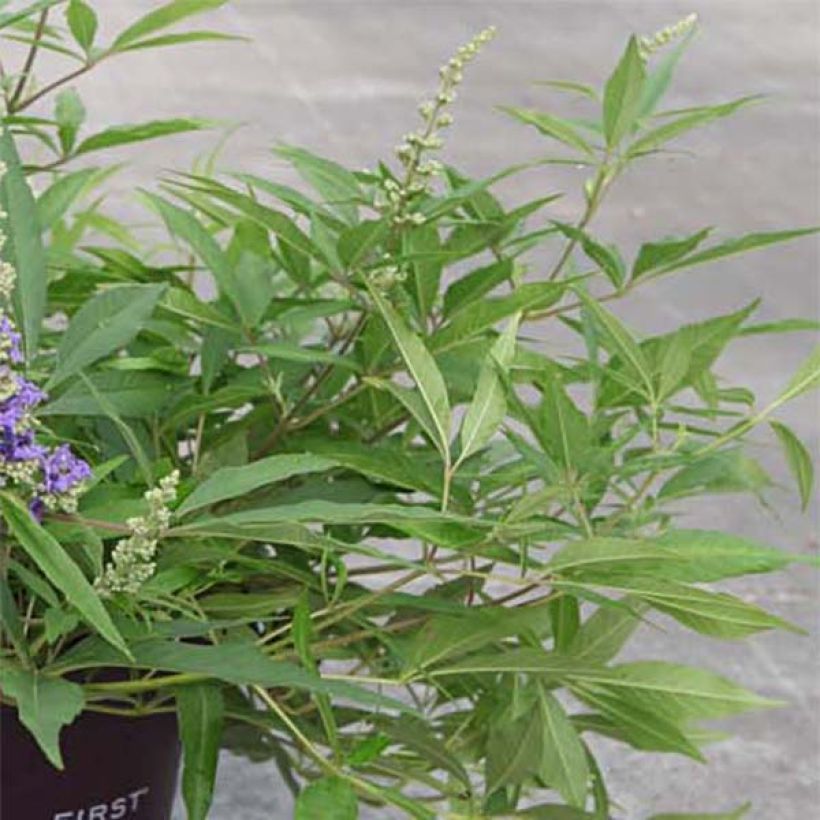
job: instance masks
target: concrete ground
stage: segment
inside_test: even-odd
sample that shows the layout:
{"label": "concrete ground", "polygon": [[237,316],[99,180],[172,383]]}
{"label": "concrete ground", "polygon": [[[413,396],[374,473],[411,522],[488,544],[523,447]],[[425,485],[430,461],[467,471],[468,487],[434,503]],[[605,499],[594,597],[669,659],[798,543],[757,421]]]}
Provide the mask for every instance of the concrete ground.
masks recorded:
{"label": "concrete ground", "polygon": [[[682,65],[668,102],[672,109],[764,92],[768,101],[686,138],[686,152],[644,162],[617,186],[596,224],[596,233],[632,249],[642,240],[716,224],[723,236],[820,222],[820,106],[820,4],[814,0],[704,0],[700,8],[670,0],[494,0],[236,0],[210,20],[219,29],[251,38],[248,43],[200,46],[128,56],[82,81],[93,125],[188,114],[245,123],[224,149],[224,163],[291,180],[268,150],[275,141],[296,143],[361,167],[388,156],[404,132],[415,126],[415,106],[436,84],[436,68],[459,45],[488,24],[498,25],[498,40],[470,67],[457,106],[445,157],[476,176],[553,149],[493,109],[499,104],[573,108],[574,102],[531,81],[554,78],[600,83],[617,58],[630,31],[647,33],[698,10],[703,27]],[[805,568],[779,576],[742,582],[737,590],[811,631],[808,638],[772,633],[738,645],[660,629],[641,633],[629,653],[636,657],[667,655],[737,677],[765,695],[789,701],[787,708],[731,722],[734,738],[713,746],[708,768],[674,757],[646,757],[612,745],[600,744],[619,819],[634,820],[662,810],[719,811],[752,800],[751,820],[806,820],[820,816],[820,713],[817,575]],[[624,304],[622,315],[641,331],[656,331],[690,320],[732,310],[761,295],[760,320],[816,315],[818,306],[818,243],[810,239],[670,277]],[[808,553],[817,550],[817,506],[802,516],[790,491],[773,494],[774,515],[727,498],[697,510],[689,525],[718,527],[764,539],[786,549]],[[275,769],[224,757],[212,817],[216,820],[258,820],[291,816],[291,804]],[[804,334],[752,338],[734,345],[723,361],[722,374],[749,384],[763,401],[774,395],[813,341]],[[132,164],[119,178],[118,207],[135,182],[145,183],[167,168],[186,168],[214,139],[198,136],[170,139],[149,150],[128,153]],[[580,172],[551,170],[518,177],[504,192],[514,199],[578,187]],[[786,409],[782,417],[818,450],[818,404],[807,396]],[[111,31],[156,4],[155,0],[105,0],[102,13]],[[764,447],[760,456],[785,486],[791,483],[774,448]],[[552,216],[572,220],[579,206],[576,194],[557,203]]]}

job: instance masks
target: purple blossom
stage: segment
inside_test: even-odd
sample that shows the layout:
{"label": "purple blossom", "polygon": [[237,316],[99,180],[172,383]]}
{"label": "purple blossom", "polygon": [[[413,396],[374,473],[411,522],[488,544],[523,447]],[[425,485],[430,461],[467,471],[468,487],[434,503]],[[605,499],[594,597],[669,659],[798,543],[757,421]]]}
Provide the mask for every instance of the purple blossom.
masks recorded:
{"label": "purple blossom", "polygon": [[44,459],[48,452],[46,448],[36,442],[33,429],[29,429],[19,432],[4,424],[0,428],[0,456],[6,462],[24,462]]}
{"label": "purple blossom", "polygon": [[61,495],[68,492],[81,482],[91,476],[91,470],[88,464],[73,453],[68,444],[63,444],[50,451],[41,461],[43,476],[43,488],[46,494],[53,495]]}
{"label": "purple blossom", "polygon": [[9,317],[5,314],[0,317],[0,337],[8,347],[8,356],[10,361],[14,363],[19,363],[23,361],[23,357],[21,349],[22,336],[15,328]]}
{"label": "purple blossom", "polygon": [[29,503],[29,510],[33,518],[38,522],[42,522],[46,511],[46,506],[44,501],[39,497],[34,497]]}
{"label": "purple blossom", "polygon": [[45,394],[37,386],[14,373],[12,377],[16,383],[15,392],[5,400],[0,403],[0,426],[15,429],[31,410],[45,399]]}

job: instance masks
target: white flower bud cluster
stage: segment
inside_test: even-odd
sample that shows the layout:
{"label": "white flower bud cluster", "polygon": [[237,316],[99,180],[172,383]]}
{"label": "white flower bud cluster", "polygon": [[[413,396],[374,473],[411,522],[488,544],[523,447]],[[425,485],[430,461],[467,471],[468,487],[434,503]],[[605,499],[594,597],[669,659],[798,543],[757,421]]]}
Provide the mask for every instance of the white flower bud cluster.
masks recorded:
{"label": "white flower bud cluster", "polygon": [[130,536],[119,541],[113,550],[110,563],[106,566],[103,574],[96,582],[96,587],[103,597],[109,597],[115,593],[137,594],[142,586],[153,576],[156,566],[154,561],[159,540],[170,525],[171,515],[168,505],[176,500],[179,477],[177,470],[160,480],[159,486],[147,491],[144,496],[149,508],[146,515],[128,519],[126,523],[131,532]]}
{"label": "white flower bud cluster", "polygon": [[404,169],[404,176],[401,182],[389,179],[383,183],[383,210],[390,215],[392,223],[398,227],[424,224],[424,216],[412,208],[415,200],[430,189],[431,180],[444,170],[441,163],[426,156],[430,153],[440,150],[444,143],[439,132],[450,126],[454,118],[444,109],[456,100],[456,88],[462,81],[464,68],[495,35],[495,28],[491,27],[483,31],[467,44],[459,49],[455,56],[439,68],[441,81],[437,92],[433,99],[423,102],[418,109],[423,123],[419,129],[406,135],[396,150],[396,154]]}
{"label": "white flower bud cluster", "polygon": [[648,37],[642,37],[639,41],[639,48],[642,58],[646,59],[665,46],[674,41],[682,38],[692,30],[697,23],[698,19],[697,14],[693,13],[674,24],[666,27]]}
{"label": "white flower bud cluster", "polygon": [[368,274],[368,278],[372,286],[379,291],[386,294],[392,291],[394,287],[406,281],[407,276],[407,272],[396,265],[390,263],[390,256],[386,254],[384,258],[384,262],[382,266],[372,270]]}

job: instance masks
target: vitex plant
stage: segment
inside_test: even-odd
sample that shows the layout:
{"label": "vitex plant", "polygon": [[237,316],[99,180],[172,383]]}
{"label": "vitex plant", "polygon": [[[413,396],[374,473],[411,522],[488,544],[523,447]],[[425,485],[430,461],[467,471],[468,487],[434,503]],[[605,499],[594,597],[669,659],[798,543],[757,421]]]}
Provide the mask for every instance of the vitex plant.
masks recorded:
{"label": "vitex plant", "polygon": [[[59,762],[58,730],[82,710],[140,714],[178,709],[185,762],[183,792],[191,818],[207,816],[220,745],[254,760],[273,759],[295,797],[297,818],[355,818],[361,803],[415,817],[607,818],[617,813],[594,755],[600,735],[648,752],[706,758],[707,721],[774,704],[714,672],[654,658],[620,664],[615,658],[639,626],[675,622],[712,640],[735,640],[791,624],[713,585],[727,578],[782,569],[798,557],[730,533],[676,527],[676,511],[718,491],[762,495],[770,481],[748,445],[750,435],[763,427],[781,444],[805,506],[812,493],[812,462],[805,446],[776,416],[780,406],[820,384],[820,351],[810,353],[762,404],[745,386],[723,382],[716,373],[721,352],[740,335],[817,329],[809,319],[753,324],[755,305],[641,339],[614,314],[614,303],[659,278],[813,232],[795,228],[714,241],[709,230],[645,243],[630,261],[590,227],[608,191],[635,161],[648,162],[672,140],[748,105],[750,98],[675,112],[658,110],[695,23],[689,19],[650,38],[633,37],[601,91],[570,82],[557,85],[589,98],[590,116],[582,121],[540,111],[507,110],[562,150],[549,160],[588,167],[584,212],[571,224],[548,218],[552,195],[507,207],[490,192],[496,182],[528,171],[522,164],[477,181],[435,160],[465,67],[493,35],[485,31],[442,67],[439,89],[420,109],[421,125],[375,171],[354,171],[296,146],[274,149],[305,181],[298,189],[258,174],[178,174],[141,201],[163,224],[179,253],[162,266],[150,247],[74,248],[45,271],[41,259],[60,231],[37,223],[38,209],[7,130],[4,143],[7,261],[18,269],[17,294],[6,327],[7,376],[36,393],[9,442],[31,430],[45,442],[27,473],[4,450],[3,691],[53,762]],[[70,442],[65,463],[93,465],[75,509],[44,493],[51,442]],[[578,340],[570,356],[549,355],[531,339],[560,329]],[[28,373],[20,372],[12,313],[22,334]],[[83,676],[111,666],[126,672],[114,682]],[[674,817],[741,817],[743,808],[723,814]],[[177,0],[176,11],[208,5]]]}

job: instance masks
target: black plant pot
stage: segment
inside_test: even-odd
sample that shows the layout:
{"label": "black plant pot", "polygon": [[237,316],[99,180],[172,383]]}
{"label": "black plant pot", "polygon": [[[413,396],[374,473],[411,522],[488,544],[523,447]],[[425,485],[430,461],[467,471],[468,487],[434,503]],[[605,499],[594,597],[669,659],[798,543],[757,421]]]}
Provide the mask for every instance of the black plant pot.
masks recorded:
{"label": "black plant pot", "polygon": [[0,709],[0,819],[5,820],[170,820],[180,760],[180,746],[175,715],[165,713],[133,718],[88,712],[82,714],[61,732],[61,747],[66,769],[60,771],[51,766],[18,718],[15,710],[3,705]]}

